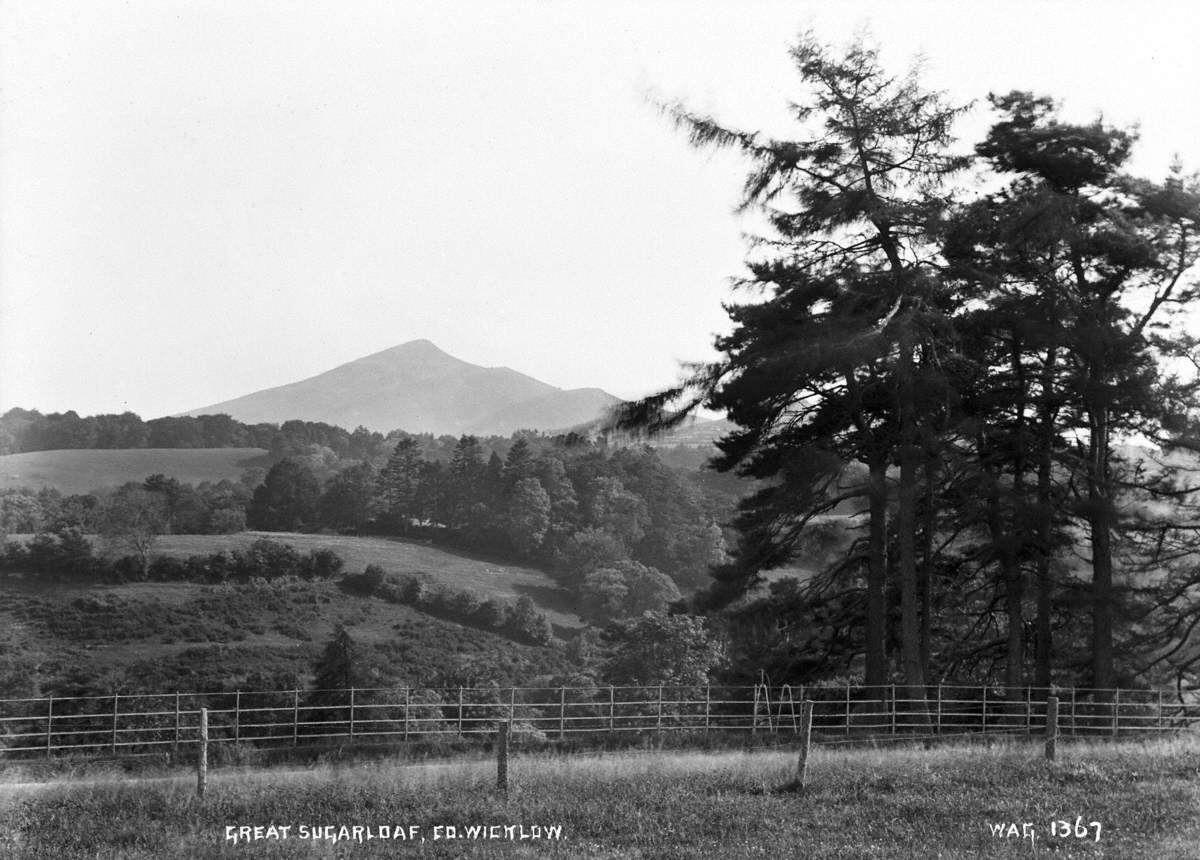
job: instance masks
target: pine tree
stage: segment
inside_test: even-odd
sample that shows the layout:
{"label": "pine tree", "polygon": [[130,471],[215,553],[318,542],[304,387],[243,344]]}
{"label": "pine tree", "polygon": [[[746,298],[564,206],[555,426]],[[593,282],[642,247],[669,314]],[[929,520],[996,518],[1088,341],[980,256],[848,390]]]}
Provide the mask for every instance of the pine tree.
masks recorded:
{"label": "pine tree", "polygon": [[[992,284],[990,337],[1000,338],[1007,353],[1011,395],[1003,406],[1011,415],[1007,428],[992,418],[992,429],[1007,433],[1007,467],[1014,500],[1028,494],[1022,481],[1036,464],[1036,504],[1022,506],[1038,515],[1038,527],[1017,524],[1016,539],[1030,542],[1037,564],[1039,648],[1048,647],[1049,561],[1053,501],[1052,460],[1059,462],[1082,487],[1077,510],[1088,534],[1091,561],[1092,685],[1108,689],[1115,684],[1113,653],[1117,585],[1114,580],[1114,543],[1121,464],[1114,440],[1136,433],[1153,433],[1161,417],[1161,400],[1155,394],[1160,359],[1174,348],[1172,339],[1155,332],[1173,313],[1197,298],[1185,275],[1200,255],[1198,194],[1178,174],[1162,185],[1130,177],[1122,172],[1135,139],[1132,133],[1094,122],[1086,125],[1061,123],[1051,99],[1018,92],[991,99],[1001,116],[977,150],[1009,182],[1008,187],[981,202],[954,238],[951,256],[968,261]],[[1038,653],[1038,685],[1049,684],[1049,653]],[[1008,559],[1008,578],[1019,595],[1016,558]],[[1015,672],[1015,642],[1010,642],[1010,678]],[[992,396],[1005,388],[991,380]],[[1020,606],[1012,605],[1010,631]],[[983,359],[992,371],[998,363]]]}
{"label": "pine tree", "polygon": [[418,516],[417,501],[421,478],[422,459],[418,442],[414,437],[406,436],[398,441],[380,474],[379,489],[384,516],[390,527],[403,533],[410,529],[412,520]]}
{"label": "pine tree", "polygon": [[[726,127],[674,105],[667,110],[696,145],[732,148],[751,158],[755,166],[745,184],[744,206],[763,210],[776,235],[760,242],[745,283],[766,292],[766,300],[729,308],[736,330],[716,343],[725,358],[696,374],[687,384],[625,411],[626,423],[655,425],[654,410],[692,395],[682,411],[700,402],[722,411],[743,428],[721,440],[718,467],[778,481],[743,504],[739,526],[743,533],[735,564],[725,569],[725,578],[745,583],[747,575],[789,559],[799,545],[806,524],[853,492],[867,496],[870,538],[866,555],[866,683],[885,684],[887,469],[891,462],[900,462],[896,547],[901,601],[901,661],[911,700],[924,700],[916,548],[918,471],[923,449],[934,448],[942,408],[936,343],[944,334],[948,301],[929,265],[936,252],[934,226],[947,202],[937,193],[940,182],[964,164],[947,153],[951,124],[959,112],[919,86],[915,72],[896,79],[881,69],[876,50],[856,42],[839,58],[808,35],[791,52],[807,93],[793,111],[804,135],[797,140],[776,140]],[[838,484],[843,465],[853,459],[867,465],[867,479],[849,492]]]}

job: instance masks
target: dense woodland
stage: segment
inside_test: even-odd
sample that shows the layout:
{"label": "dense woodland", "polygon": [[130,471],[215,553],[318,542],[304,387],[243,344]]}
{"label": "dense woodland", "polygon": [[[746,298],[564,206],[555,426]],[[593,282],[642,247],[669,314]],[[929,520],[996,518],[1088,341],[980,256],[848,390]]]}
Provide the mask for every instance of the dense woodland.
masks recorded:
{"label": "dense woodland", "polygon": [[230,448],[253,447],[266,449],[277,456],[306,452],[313,445],[329,450],[338,458],[366,458],[380,454],[386,446],[385,437],[361,427],[352,431],[319,422],[289,421],[282,424],[245,424],[225,415],[207,415],[196,417],[166,417],[144,421],[132,412],[81,417],[75,412],[43,414],[35,410],[13,408],[0,417],[0,454],[69,449],[206,448]]}

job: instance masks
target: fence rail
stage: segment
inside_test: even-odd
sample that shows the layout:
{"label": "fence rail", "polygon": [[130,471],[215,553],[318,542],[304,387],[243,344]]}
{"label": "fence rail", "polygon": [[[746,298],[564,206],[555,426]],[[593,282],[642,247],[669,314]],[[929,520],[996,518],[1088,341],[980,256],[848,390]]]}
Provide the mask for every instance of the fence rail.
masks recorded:
{"label": "fence rail", "polygon": [[294,746],[333,739],[354,742],[406,742],[434,736],[492,735],[500,723],[512,721],[514,734],[542,738],[658,732],[796,733],[801,730],[801,702],[812,701],[811,732],[826,740],[912,734],[1039,733],[1045,728],[1048,694],[1060,697],[1060,730],[1067,735],[1126,735],[1200,727],[1200,695],[1140,690],[1042,689],[942,685],[928,688],[925,699],[909,697],[904,686],[707,686],[484,687],[258,691],[0,699],[0,760],[79,753],[118,756],[170,752],[194,743],[199,737],[201,708],[208,710],[209,743]]}

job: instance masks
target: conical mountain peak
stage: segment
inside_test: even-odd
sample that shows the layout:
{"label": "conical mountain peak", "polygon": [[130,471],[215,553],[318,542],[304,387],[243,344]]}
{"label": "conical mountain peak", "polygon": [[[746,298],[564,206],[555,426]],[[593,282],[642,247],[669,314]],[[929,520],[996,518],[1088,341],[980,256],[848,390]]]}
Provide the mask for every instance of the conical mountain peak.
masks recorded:
{"label": "conical mountain peak", "polygon": [[417,339],[356,359],[310,378],[190,411],[188,415],[224,413],[246,423],[280,423],[293,419],[324,422],[351,429],[360,425],[383,433],[393,430],[458,435],[465,432],[507,434],[519,429],[558,430],[595,420],[618,399],[598,389],[565,391],[508,368],[477,366],[446,353],[427,339]]}

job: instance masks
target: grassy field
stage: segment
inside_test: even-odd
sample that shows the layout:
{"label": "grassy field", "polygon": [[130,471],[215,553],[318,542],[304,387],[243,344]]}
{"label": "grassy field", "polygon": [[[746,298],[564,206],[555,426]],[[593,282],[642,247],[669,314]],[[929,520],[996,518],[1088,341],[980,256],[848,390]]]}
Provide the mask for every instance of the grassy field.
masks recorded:
{"label": "grassy field", "polygon": [[[469,856],[621,858],[995,858],[1027,856],[1194,859],[1200,852],[1200,741],[1176,739],[1100,746],[1062,744],[1057,762],[1044,762],[1036,744],[886,750],[816,748],[810,758],[807,793],[780,790],[792,778],[793,755],[785,752],[639,753],[586,757],[513,756],[508,798],[494,789],[494,763],[483,761],[417,766],[391,762],[317,767],[301,771],[213,771],[205,800],[195,798],[194,778],[111,778],[29,784],[18,770],[0,775],[0,853],[26,858],[295,857]],[[540,827],[542,839],[508,840],[503,828],[468,837],[467,827]],[[226,836],[257,825],[263,838],[236,844]],[[325,826],[348,839],[313,839]],[[1051,831],[1051,822],[1070,821],[1070,835]],[[1009,835],[1026,823],[1033,838]],[[551,827],[561,827],[561,840],[547,838]],[[1088,835],[1074,835],[1077,816]]]}
{"label": "grassy field", "polygon": [[225,549],[246,548],[256,540],[264,538],[290,544],[303,554],[316,549],[331,549],[344,560],[347,572],[359,572],[370,564],[377,564],[390,573],[409,574],[416,573],[427,574],[432,581],[476,593],[481,599],[492,598],[512,602],[522,595],[529,595],[554,625],[571,628],[582,626],[568,593],[546,574],[536,569],[481,559],[420,543],[376,537],[363,537],[293,533],[244,532],[232,535],[164,535],[155,545],[155,554],[183,557],[216,552]]}
{"label": "grassy field", "polygon": [[118,486],[129,481],[141,481],[151,475],[161,473],[187,483],[228,479],[237,481],[249,467],[246,462],[268,453],[262,448],[225,448],[221,449],[179,449],[59,450],[0,455],[0,489],[27,487],[35,489],[50,487],[67,494],[83,494],[99,489]]}

